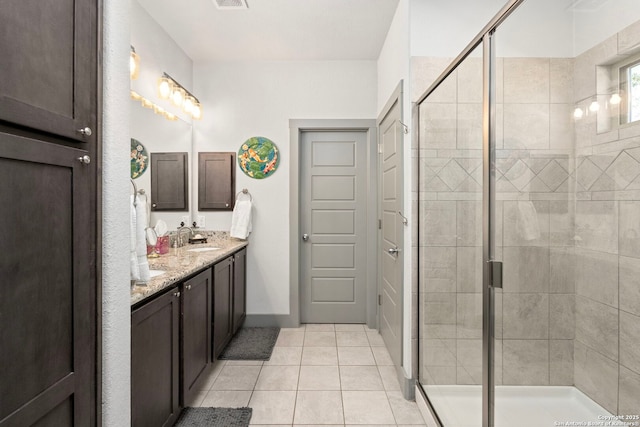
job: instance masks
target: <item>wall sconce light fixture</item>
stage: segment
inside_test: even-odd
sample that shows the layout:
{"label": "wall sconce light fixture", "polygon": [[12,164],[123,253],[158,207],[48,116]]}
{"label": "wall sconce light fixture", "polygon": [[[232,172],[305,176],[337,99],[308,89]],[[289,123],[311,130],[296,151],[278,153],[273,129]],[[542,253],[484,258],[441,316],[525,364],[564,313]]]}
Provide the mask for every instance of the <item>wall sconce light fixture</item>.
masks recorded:
{"label": "wall sconce light fixture", "polygon": [[140,63],[140,57],[136,54],[135,49],[132,45],[131,47],[130,54],[130,78],[133,80],[137,79],[139,75]]}
{"label": "wall sconce light fixture", "polygon": [[202,107],[198,99],[181,85],[174,79],[166,73],[163,73],[163,76],[158,79],[158,94],[160,98],[170,100],[171,103],[182,110],[196,120],[200,120],[202,117]]}
{"label": "wall sconce light fixture", "polygon": [[148,99],[143,97],[135,91],[131,90],[130,95],[131,99],[135,100],[140,102],[143,107],[148,108],[153,110],[155,114],[161,115],[165,118],[170,121],[175,121],[179,118],[174,114],[170,113],[163,108]]}

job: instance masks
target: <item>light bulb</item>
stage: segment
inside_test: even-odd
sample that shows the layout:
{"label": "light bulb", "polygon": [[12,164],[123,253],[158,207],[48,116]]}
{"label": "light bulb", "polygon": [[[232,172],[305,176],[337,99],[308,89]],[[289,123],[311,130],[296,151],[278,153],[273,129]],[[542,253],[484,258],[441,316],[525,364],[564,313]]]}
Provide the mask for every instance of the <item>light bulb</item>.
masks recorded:
{"label": "light bulb", "polygon": [[171,96],[171,101],[174,105],[181,108],[184,101],[185,94],[183,90],[179,87],[174,87]]}
{"label": "light bulb", "polygon": [[187,96],[184,101],[183,107],[183,111],[188,114],[191,114],[193,110],[194,106],[195,100],[192,96]]}
{"label": "light bulb", "polygon": [[577,107],[576,108],[574,111],[573,115],[575,119],[580,119],[583,117],[584,113],[584,112],[581,108]]}
{"label": "light bulb", "polygon": [[136,92],[132,90],[130,92],[130,96],[132,100],[136,100],[137,101],[141,100],[142,97]]}
{"label": "light bulb", "polygon": [[621,98],[619,94],[615,93],[611,96],[609,103],[613,105],[617,105],[620,104],[621,100]]}
{"label": "light bulb", "polygon": [[149,100],[145,98],[142,98],[141,101],[142,106],[146,108],[153,108],[153,103]]}
{"label": "light bulb", "polygon": [[597,101],[593,101],[589,106],[589,111],[593,112],[597,112],[600,108],[600,106],[598,102]]}
{"label": "light bulb", "polygon": [[137,79],[139,74],[139,56],[132,50],[130,53],[130,78],[133,80]]}
{"label": "light bulb", "polygon": [[158,81],[158,93],[160,98],[163,99],[169,99],[169,98],[171,94],[172,85],[169,79],[165,77],[161,77]]}
{"label": "light bulb", "polygon": [[192,117],[196,120],[200,120],[202,117],[202,108],[200,103],[196,102],[193,106],[191,112]]}

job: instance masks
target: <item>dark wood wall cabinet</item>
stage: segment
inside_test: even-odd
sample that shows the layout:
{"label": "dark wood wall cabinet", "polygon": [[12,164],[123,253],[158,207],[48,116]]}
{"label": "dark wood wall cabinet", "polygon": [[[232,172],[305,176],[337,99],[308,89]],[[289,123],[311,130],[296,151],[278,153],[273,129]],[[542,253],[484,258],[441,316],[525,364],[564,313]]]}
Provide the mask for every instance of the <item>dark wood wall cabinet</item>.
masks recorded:
{"label": "dark wood wall cabinet", "polygon": [[230,152],[200,152],[198,164],[198,210],[233,210],[235,201],[235,163],[236,153]]}
{"label": "dark wood wall cabinet", "polygon": [[97,318],[99,296],[96,290],[98,228],[97,224],[98,168],[97,162],[99,118],[97,72],[98,0],[52,1],[5,0],[0,7],[0,82],[0,237],[0,354],[0,426],[96,426],[98,417]]}
{"label": "dark wood wall cabinet", "polygon": [[219,350],[224,348],[246,316],[245,289],[246,247],[168,290],[164,294],[136,306],[132,312],[132,390],[132,427],[172,426],[178,418],[181,408],[189,406],[206,377],[213,359],[211,350],[216,348],[214,343],[224,343]]}
{"label": "dark wood wall cabinet", "polygon": [[172,152],[170,153],[151,153],[151,210],[156,211],[164,210],[171,211],[188,211],[188,153],[184,152]]}

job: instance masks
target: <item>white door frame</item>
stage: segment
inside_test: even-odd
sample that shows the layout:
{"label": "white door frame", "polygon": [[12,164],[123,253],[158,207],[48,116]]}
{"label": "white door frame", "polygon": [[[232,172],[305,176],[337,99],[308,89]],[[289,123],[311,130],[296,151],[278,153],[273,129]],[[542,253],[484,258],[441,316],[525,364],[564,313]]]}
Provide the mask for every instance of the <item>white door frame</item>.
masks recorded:
{"label": "white door frame", "polygon": [[[287,326],[296,327],[300,325],[300,286],[301,282],[299,265],[300,259],[299,255],[301,238],[300,219],[300,150],[301,133],[307,131],[367,131],[367,190],[368,196],[366,218],[367,236],[375,236],[377,231],[377,129],[376,120],[372,119],[290,119],[289,123],[290,136],[290,232],[290,311]],[[367,245],[366,280],[367,292],[366,303],[367,311],[366,316],[368,328],[377,328],[377,290],[376,245]]]}

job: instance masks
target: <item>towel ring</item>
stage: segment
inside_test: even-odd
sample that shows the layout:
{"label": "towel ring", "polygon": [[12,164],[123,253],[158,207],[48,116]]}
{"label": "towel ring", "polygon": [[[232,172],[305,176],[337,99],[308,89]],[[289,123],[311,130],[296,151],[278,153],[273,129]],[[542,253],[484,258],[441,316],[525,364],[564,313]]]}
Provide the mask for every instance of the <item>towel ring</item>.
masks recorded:
{"label": "towel ring", "polygon": [[242,194],[250,196],[249,197],[249,201],[252,201],[252,196],[246,188],[245,188],[236,194],[236,200],[239,200],[239,196]]}

